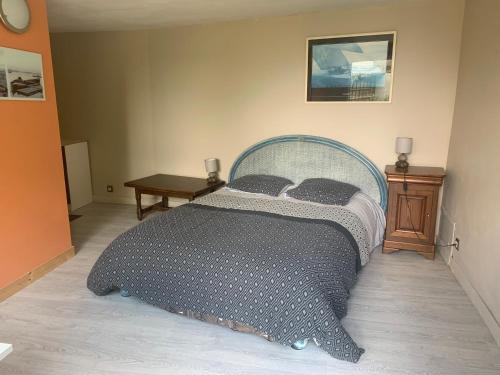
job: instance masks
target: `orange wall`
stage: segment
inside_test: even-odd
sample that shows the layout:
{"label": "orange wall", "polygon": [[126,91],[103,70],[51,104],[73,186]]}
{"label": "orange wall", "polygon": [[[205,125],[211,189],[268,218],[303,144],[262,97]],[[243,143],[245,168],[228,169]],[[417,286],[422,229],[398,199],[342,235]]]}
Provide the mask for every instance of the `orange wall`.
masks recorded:
{"label": "orange wall", "polygon": [[45,0],[29,0],[32,14],[32,22],[29,31],[20,35],[12,33],[0,23],[0,46],[20,49],[41,53],[43,57],[44,77],[46,93],[46,101],[0,101],[0,288],[4,287],[71,247],[71,242],[67,212],[55,92],[47,21]]}

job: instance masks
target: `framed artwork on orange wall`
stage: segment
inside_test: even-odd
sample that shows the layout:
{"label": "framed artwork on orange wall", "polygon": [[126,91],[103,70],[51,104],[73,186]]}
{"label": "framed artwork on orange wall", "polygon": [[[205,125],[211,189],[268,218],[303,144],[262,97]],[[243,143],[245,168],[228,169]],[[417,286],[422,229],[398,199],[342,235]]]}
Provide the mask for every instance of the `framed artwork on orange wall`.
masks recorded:
{"label": "framed artwork on orange wall", "polygon": [[0,47],[0,100],[45,100],[45,92],[43,78],[43,72],[42,55],[37,53],[10,48]]}

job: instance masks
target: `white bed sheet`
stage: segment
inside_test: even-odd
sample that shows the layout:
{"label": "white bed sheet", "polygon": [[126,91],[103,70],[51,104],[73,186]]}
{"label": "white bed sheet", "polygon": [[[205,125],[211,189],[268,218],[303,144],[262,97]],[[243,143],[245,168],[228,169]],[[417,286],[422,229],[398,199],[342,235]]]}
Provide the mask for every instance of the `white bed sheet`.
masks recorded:
{"label": "white bed sheet", "polygon": [[384,210],[368,195],[362,192],[358,192],[352,197],[350,201],[345,207],[358,216],[368,231],[370,238],[370,252],[380,245],[382,244],[384,236],[386,220]]}

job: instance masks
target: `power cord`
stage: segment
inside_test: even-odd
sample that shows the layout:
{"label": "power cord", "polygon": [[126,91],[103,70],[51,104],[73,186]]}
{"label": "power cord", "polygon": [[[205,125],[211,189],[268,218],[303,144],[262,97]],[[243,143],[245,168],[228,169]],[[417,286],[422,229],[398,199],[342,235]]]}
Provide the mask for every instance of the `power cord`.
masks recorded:
{"label": "power cord", "polygon": [[436,243],[436,246],[441,247],[453,247],[457,250],[459,250],[459,244],[456,242],[451,244],[446,244],[446,245],[444,244]]}

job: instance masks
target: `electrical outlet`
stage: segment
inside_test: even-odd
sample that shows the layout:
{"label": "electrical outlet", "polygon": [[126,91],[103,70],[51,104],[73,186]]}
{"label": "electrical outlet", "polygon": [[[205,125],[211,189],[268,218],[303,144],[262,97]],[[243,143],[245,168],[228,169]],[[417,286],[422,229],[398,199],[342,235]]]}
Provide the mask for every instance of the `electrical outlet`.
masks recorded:
{"label": "electrical outlet", "polygon": [[107,192],[108,192],[112,193],[114,190],[113,185],[107,185]]}
{"label": "electrical outlet", "polygon": [[461,239],[457,238],[456,237],[454,246],[457,251],[460,251],[460,240]]}

